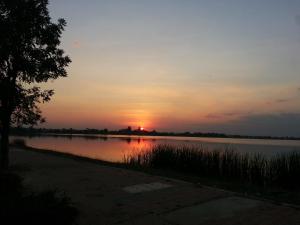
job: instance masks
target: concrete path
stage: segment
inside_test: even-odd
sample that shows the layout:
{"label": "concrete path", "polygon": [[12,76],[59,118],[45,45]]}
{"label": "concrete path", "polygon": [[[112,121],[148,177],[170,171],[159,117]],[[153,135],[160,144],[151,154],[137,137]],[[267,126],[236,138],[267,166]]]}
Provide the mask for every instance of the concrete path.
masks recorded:
{"label": "concrete path", "polygon": [[197,186],[193,184],[181,181],[118,168],[114,168],[67,158],[23,150],[14,149],[11,153],[12,162],[17,165],[27,166],[31,169],[24,174],[25,183],[36,190],[55,189],[65,191],[81,212],[79,220],[80,225],[165,225],[240,225],[300,225],[300,211],[292,207],[275,205],[267,202],[244,198],[229,192],[211,188]]}

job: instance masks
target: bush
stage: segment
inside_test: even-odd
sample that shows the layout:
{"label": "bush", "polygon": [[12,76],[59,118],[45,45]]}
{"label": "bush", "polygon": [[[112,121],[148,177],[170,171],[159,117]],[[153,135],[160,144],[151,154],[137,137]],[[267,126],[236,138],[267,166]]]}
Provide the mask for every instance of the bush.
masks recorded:
{"label": "bush", "polygon": [[10,143],[13,145],[21,147],[25,147],[26,145],[26,141],[23,139],[15,139]]}
{"label": "bush", "polygon": [[63,194],[56,191],[47,191],[38,193],[28,192],[22,185],[22,181],[20,177],[14,174],[8,173],[2,173],[0,176],[0,223],[2,225],[26,224],[35,225],[70,225],[74,223],[78,213],[76,209],[71,203],[70,199]]}

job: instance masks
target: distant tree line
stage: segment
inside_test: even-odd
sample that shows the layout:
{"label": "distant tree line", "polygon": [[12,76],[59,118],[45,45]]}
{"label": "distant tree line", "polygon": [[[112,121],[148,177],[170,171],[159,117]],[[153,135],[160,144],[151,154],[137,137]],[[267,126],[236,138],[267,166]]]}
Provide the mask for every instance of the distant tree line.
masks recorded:
{"label": "distant tree line", "polygon": [[68,135],[72,134],[101,135],[129,135],[152,136],[165,136],[188,137],[201,137],[224,138],[233,138],[256,139],[264,139],[287,140],[300,140],[300,137],[296,137],[284,136],[280,137],[268,136],[262,136],[240,135],[233,135],[221,133],[213,133],[191,132],[160,132],[155,130],[149,131],[139,128],[134,130],[130,127],[123,129],[118,130],[98,129],[91,129],[89,128],[83,129],[63,128],[59,129],[45,128],[23,127],[14,127],[10,129],[12,135],[46,135],[53,134],[64,135],[68,134]]}

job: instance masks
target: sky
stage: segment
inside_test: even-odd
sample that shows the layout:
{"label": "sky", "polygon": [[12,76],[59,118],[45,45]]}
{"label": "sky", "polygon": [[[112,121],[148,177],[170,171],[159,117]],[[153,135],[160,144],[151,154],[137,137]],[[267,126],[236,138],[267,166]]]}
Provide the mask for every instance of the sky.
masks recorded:
{"label": "sky", "polygon": [[148,130],[169,131],[222,132],[233,134],[288,136],[300,136],[300,0],[135,0],[50,0],[50,14],[54,21],[61,17],[66,19],[68,24],[63,34],[61,46],[71,58],[72,62],[68,69],[68,78],[62,78],[47,84],[42,87],[54,89],[56,94],[51,102],[41,106],[47,121],[43,127],[103,128],[117,129],[129,126],[135,127],[141,126]]}

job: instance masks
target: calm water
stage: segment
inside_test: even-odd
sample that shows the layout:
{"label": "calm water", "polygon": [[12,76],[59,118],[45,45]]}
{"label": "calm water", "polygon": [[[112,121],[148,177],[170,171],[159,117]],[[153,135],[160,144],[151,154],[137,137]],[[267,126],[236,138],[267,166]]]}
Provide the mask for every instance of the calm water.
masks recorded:
{"label": "calm water", "polygon": [[148,148],[155,144],[185,145],[202,146],[206,149],[211,150],[221,150],[228,147],[232,148],[237,151],[251,153],[255,153],[259,152],[269,156],[290,151],[300,151],[300,141],[282,140],[269,140],[247,139],[206,138],[180,137],[158,137],[118,136],[78,136],[75,135],[71,136],[61,136],[19,137],[15,136],[10,139],[24,139],[27,145],[33,147],[44,149],[50,149],[60,152],[64,152],[92,158],[116,162],[117,161],[122,161],[125,155],[132,154]]}

